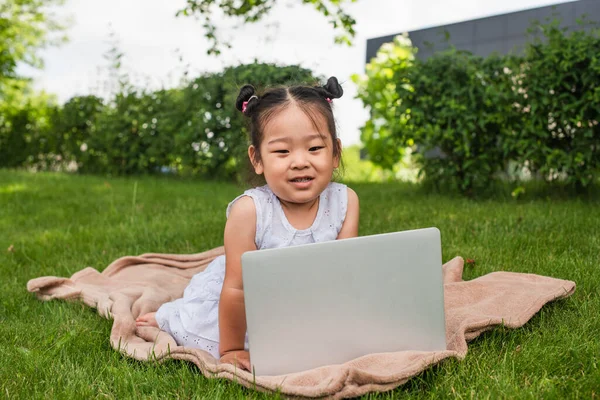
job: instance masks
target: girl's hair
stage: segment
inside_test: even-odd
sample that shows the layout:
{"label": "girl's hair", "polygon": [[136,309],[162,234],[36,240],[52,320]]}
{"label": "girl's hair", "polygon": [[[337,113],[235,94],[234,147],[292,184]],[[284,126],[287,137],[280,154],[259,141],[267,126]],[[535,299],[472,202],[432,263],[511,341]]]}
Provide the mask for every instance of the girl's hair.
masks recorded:
{"label": "girl's hair", "polygon": [[261,162],[260,146],[264,135],[264,128],[269,121],[280,112],[293,104],[297,105],[311,120],[315,127],[319,126],[317,122],[318,115],[325,119],[333,144],[333,157],[341,157],[341,149],[337,139],[337,134],[331,101],[343,95],[343,90],[336,77],[330,77],[325,86],[295,86],[270,88],[258,95],[252,85],[246,85],[241,88],[236,101],[236,108],[250,119],[250,140],[255,149],[255,162]]}

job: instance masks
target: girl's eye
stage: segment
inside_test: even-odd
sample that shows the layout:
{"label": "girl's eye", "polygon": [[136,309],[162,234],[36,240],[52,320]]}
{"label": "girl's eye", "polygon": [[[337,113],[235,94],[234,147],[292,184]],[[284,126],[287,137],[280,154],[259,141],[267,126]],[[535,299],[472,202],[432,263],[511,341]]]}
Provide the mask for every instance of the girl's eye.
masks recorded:
{"label": "girl's eye", "polygon": [[323,146],[314,146],[316,147],[312,147],[308,150],[312,152],[313,151],[317,151],[323,148]]}
{"label": "girl's eye", "polygon": [[288,150],[277,150],[273,152],[281,154],[287,154],[288,152]]}

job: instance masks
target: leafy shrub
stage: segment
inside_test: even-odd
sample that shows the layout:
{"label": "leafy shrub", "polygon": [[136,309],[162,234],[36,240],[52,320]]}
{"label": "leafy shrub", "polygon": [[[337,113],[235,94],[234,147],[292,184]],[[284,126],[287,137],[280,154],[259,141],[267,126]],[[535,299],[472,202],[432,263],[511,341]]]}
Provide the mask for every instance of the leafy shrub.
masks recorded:
{"label": "leafy shrub", "polygon": [[519,164],[550,181],[560,179],[572,186],[582,188],[591,184],[600,167],[600,80],[600,30],[594,29],[588,31],[578,30],[569,33],[560,28],[558,20],[545,25],[537,24],[535,29],[542,32],[542,37],[527,45],[525,56],[515,66],[517,78],[512,87],[517,93],[516,107],[522,112],[521,125],[510,138],[510,146]]}
{"label": "leafy shrub", "polygon": [[513,131],[519,115],[513,107],[514,99],[513,93],[504,89],[509,86],[512,76],[506,66],[506,59],[495,56],[484,58],[465,52],[452,49],[433,56],[425,61],[417,60],[407,74],[396,80],[408,79],[410,85],[396,86],[400,102],[398,109],[400,118],[407,121],[401,135],[417,145],[414,154],[426,180],[452,187],[466,193],[485,189],[496,174],[504,169],[506,157],[511,151],[504,146],[503,139]]}
{"label": "leafy shrub", "polygon": [[362,139],[372,161],[388,169],[401,159],[403,147],[411,146],[422,177],[431,182],[448,186],[466,192],[486,186],[495,174],[504,168],[504,155],[507,150],[503,147],[502,138],[511,128],[518,114],[512,106],[514,94],[503,90],[512,77],[506,73],[505,62],[502,58],[494,57],[486,59],[453,49],[435,55],[425,61],[414,58],[414,50],[406,37],[397,37],[394,42],[383,46],[377,57],[367,65],[365,77],[355,76],[354,80],[359,84],[358,97],[370,108],[371,117],[362,128]]}
{"label": "leafy shrub", "polygon": [[207,178],[221,178],[232,179],[242,176],[246,166],[248,139],[246,121],[234,106],[240,87],[247,83],[253,84],[257,89],[277,85],[317,83],[311,71],[297,66],[282,66],[256,63],[227,68],[221,72],[204,74],[181,88],[153,91],[138,90],[125,82],[120,82],[121,90],[107,103],[95,96],[74,97],[61,107],[43,106],[37,103],[0,115],[0,166],[11,167],[33,164],[49,167],[48,160],[77,163],[80,172],[126,175],[153,173],[166,170],[184,174],[192,174]]}
{"label": "leafy shrub", "polygon": [[599,30],[579,30],[569,33],[559,28],[559,21],[535,27],[543,33],[543,38],[527,45],[525,56],[495,55],[485,58],[454,49],[439,53],[426,60],[414,59],[410,41],[403,37],[383,46],[376,57],[367,66],[365,76],[353,78],[358,84],[358,96],[371,111],[371,118],[362,129],[362,140],[373,162],[387,169],[400,159],[402,148],[411,146],[422,178],[439,186],[450,187],[468,194],[483,190],[506,171],[509,165],[515,164],[518,170],[526,169],[548,180],[560,179],[573,186],[581,188],[593,183],[600,169],[600,90],[600,39]]}
{"label": "leafy shrub", "polygon": [[86,142],[94,135],[98,115],[104,110],[103,100],[95,96],[78,96],[72,98],[68,101],[60,108],[56,108],[52,114],[51,119],[52,132],[50,133],[48,138],[52,152],[60,156],[66,162],[73,161],[82,163],[86,155],[85,150]]}
{"label": "leafy shrub", "polygon": [[55,111],[55,105],[52,97],[42,93],[37,96],[28,96],[21,105],[10,107],[0,107],[0,167],[18,167],[28,164],[36,164],[45,158],[45,154],[51,153],[51,144],[49,140],[52,130],[51,117]]}
{"label": "leafy shrub", "polygon": [[357,96],[370,111],[370,118],[361,129],[361,140],[370,158],[374,163],[390,170],[402,158],[403,150],[407,145],[406,128],[406,119],[399,110],[400,102],[398,87],[409,87],[408,74],[413,66],[415,50],[407,36],[397,36],[392,43],[384,44],[377,53],[377,57],[366,65],[365,75],[355,75],[351,78],[358,86]]}
{"label": "leafy shrub", "polygon": [[139,92],[133,91],[117,94],[111,104],[102,108],[102,112],[97,114],[93,128],[89,130],[89,135],[82,145],[82,151],[78,159],[81,171],[85,172],[117,174],[122,175],[152,173],[157,172],[161,167],[169,165],[170,156],[173,152],[173,135],[181,124],[178,114],[180,107],[178,90],[163,90],[152,93]]}

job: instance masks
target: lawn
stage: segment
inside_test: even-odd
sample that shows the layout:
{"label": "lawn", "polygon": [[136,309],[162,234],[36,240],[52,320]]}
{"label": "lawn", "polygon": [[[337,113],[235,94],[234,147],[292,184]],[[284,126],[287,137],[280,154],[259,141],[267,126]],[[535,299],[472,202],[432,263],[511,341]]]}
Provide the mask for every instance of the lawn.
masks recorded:
{"label": "lawn", "polygon": [[[34,174],[0,169],[0,359],[0,396],[11,398],[165,398],[278,398],[248,390],[228,381],[205,379],[191,363],[170,360],[161,364],[127,359],[109,347],[110,322],[79,303],[41,302],[25,290],[28,279],[47,275],[68,276],[88,265],[101,270],[117,257],[147,252],[194,253],[221,245],[227,203],[244,189],[234,184],[160,178],[108,178],[49,173]],[[533,273],[573,280],[579,285],[574,296],[548,305],[522,328],[514,330],[499,328],[484,334],[471,343],[465,361],[447,360],[391,392],[364,398],[516,398],[600,398],[600,289],[600,208],[596,198],[567,199],[562,196],[529,195],[517,200],[505,195],[500,199],[473,200],[436,194],[426,194],[415,185],[400,183],[352,184],[361,201],[360,235],[436,226],[441,230],[444,262],[458,255],[475,260],[465,271],[465,280],[498,270]]]}

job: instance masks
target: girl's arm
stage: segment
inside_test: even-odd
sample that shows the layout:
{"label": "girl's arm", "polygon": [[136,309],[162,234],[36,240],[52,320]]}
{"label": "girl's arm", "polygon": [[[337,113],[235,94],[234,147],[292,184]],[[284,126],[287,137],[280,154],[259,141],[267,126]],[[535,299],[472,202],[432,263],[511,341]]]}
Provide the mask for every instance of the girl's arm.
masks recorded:
{"label": "girl's arm", "polygon": [[357,194],[351,189],[347,187],[348,193],[348,202],[346,216],[344,222],[340,231],[336,240],[355,237],[359,236],[358,235],[359,217],[359,200]]}
{"label": "girl's arm", "polygon": [[221,356],[230,353],[244,350],[246,327],[246,322],[241,263],[241,255],[247,251],[256,250],[255,240],[256,228],[256,211],[252,197],[245,196],[236,201],[232,207],[225,227],[224,240],[226,263],[226,271],[219,306],[219,320],[220,342],[219,349]]}

